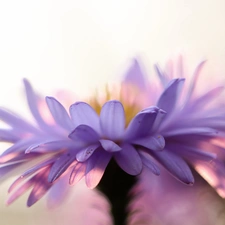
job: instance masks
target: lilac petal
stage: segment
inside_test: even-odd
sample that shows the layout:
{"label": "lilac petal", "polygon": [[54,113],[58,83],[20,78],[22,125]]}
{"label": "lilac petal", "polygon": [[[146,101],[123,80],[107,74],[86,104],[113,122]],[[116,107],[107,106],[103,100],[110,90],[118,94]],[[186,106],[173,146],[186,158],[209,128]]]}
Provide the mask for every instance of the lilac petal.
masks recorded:
{"label": "lilac petal", "polygon": [[115,143],[115,142],[108,140],[102,140],[104,139],[100,140],[101,145],[103,148],[105,150],[109,152],[117,152],[121,150],[122,148]]}
{"label": "lilac petal", "polygon": [[146,79],[145,75],[141,69],[140,65],[137,59],[134,59],[131,66],[125,75],[125,77],[123,83],[128,84],[128,85],[131,84],[138,87],[141,90],[145,90],[146,88],[147,79]]}
{"label": "lilac petal", "polygon": [[150,107],[152,108],[144,109],[146,110],[140,112],[132,119],[127,128],[125,134],[125,139],[130,140],[131,140],[146,136],[147,135],[150,133],[158,112],[160,110],[156,107]]}
{"label": "lilac petal", "polygon": [[112,156],[113,155],[103,150],[98,150],[100,151],[96,151],[94,155],[88,160],[86,170],[86,174],[85,179],[87,187],[92,189],[96,187],[100,181],[110,160]]}
{"label": "lilac petal", "polygon": [[10,205],[12,203],[22,195],[33,185],[35,181],[35,177],[32,177],[31,179],[27,181],[14,192],[8,199],[6,203],[8,205]]}
{"label": "lilac petal", "polygon": [[159,128],[165,117],[167,113],[164,111],[160,109],[159,110],[156,117],[151,129],[151,133],[155,133]]}
{"label": "lilac petal", "polygon": [[91,145],[90,145],[87,147],[81,150],[76,154],[76,158],[78,162],[83,162],[87,160],[87,159],[91,157],[91,156],[94,152],[99,146],[99,143]]}
{"label": "lilac petal", "polygon": [[160,175],[160,170],[158,166],[154,163],[152,157],[148,154],[146,152],[140,151],[139,153],[143,164],[149,169],[156,175]]}
{"label": "lilac petal", "polygon": [[25,131],[35,133],[39,132],[35,127],[31,125],[19,116],[14,113],[9,111],[9,110],[2,108],[0,108],[0,119],[13,128],[20,130],[20,132],[24,132]]}
{"label": "lilac petal", "polygon": [[159,152],[153,151],[152,154],[170,173],[179,180],[186,184],[192,185],[194,182],[194,178],[190,169],[186,162],[180,157],[177,155],[165,149],[164,151]]}
{"label": "lilac petal", "polygon": [[133,146],[128,144],[124,144],[121,151],[116,153],[114,156],[115,159],[118,165],[127,173],[131,175],[137,175],[141,173],[142,169],[142,162],[140,157],[136,150]]}
{"label": "lilac petal", "polygon": [[159,135],[153,135],[155,136],[150,136],[143,138],[132,141],[133,144],[139,145],[144,147],[155,151],[159,151],[163,149],[165,146],[165,140],[163,136]]}
{"label": "lilac petal", "polygon": [[203,61],[196,67],[193,77],[189,86],[189,89],[186,97],[185,104],[189,104],[188,103],[191,98],[194,91],[195,87],[197,83],[198,78],[202,69],[205,64],[206,61]]}
{"label": "lilac petal", "polygon": [[168,113],[170,113],[175,110],[174,109],[176,106],[177,100],[179,96],[182,89],[184,83],[184,79],[173,79],[168,85],[167,87],[161,95],[158,101],[157,106],[162,109],[166,111]]}
{"label": "lilac petal", "polygon": [[74,185],[76,184],[85,176],[86,172],[86,163],[77,163],[74,167],[70,175],[69,183],[70,185]]}
{"label": "lilac petal", "polygon": [[187,128],[180,128],[172,130],[171,128],[171,130],[164,133],[163,134],[164,138],[166,136],[173,136],[190,135],[201,135],[214,136],[218,134],[218,133],[219,132],[214,129],[206,127],[191,127]]}
{"label": "lilac petal", "polygon": [[29,80],[23,79],[24,83],[26,92],[27,99],[30,110],[31,111],[33,116],[36,120],[39,126],[44,128],[48,127],[48,126],[43,119],[40,113],[38,106],[38,96],[35,94],[31,85],[28,81]]}
{"label": "lilac petal", "polygon": [[20,138],[17,133],[13,130],[5,129],[0,129],[0,141],[3,142],[9,142],[13,143],[17,142]]}
{"label": "lilac petal", "polygon": [[76,160],[76,156],[69,153],[68,153],[59,157],[52,166],[49,173],[48,178],[48,182],[52,183],[53,182],[59,178],[68,168],[72,163],[77,163]]}
{"label": "lilac petal", "polygon": [[83,124],[91,127],[98,133],[100,133],[100,130],[99,117],[95,111],[91,106],[84,102],[78,102],[70,106],[70,114],[73,122],[75,126],[76,127]]}
{"label": "lilac petal", "polygon": [[125,127],[125,115],[123,105],[118,101],[112,100],[114,101],[109,101],[104,104],[101,111],[100,116],[100,123],[102,131],[102,135],[103,135],[111,139],[115,140],[119,139],[123,136]]}
{"label": "lilac petal", "polygon": [[29,207],[36,203],[40,198],[44,196],[46,192],[50,189],[53,184],[48,182],[46,178],[47,178],[47,171],[42,171],[42,172],[35,176],[35,181],[34,186],[28,198],[27,202],[27,206]]}
{"label": "lilac petal", "polygon": [[74,125],[73,125],[71,120],[67,112],[61,103],[56,100],[55,98],[51,97],[46,97],[46,101],[49,109],[53,117],[57,124],[58,124],[65,129],[70,131],[74,129]]}
{"label": "lilac petal", "polygon": [[85,145],[93,143],[95,143],[99,140],[99,136],[93,128],[86,125],[80,125],[74,129],[69,135],[68,137],[74,141],[78,144]]}
{"label": "lilac petal", "polygon": [[168,79],[164,72],[162,72],[160,67],[158,66],[160,65],[155,64],[157,65],[154,65],[156,72],[160,80],[163,87],[164,87],[165,89],[168,84]]}

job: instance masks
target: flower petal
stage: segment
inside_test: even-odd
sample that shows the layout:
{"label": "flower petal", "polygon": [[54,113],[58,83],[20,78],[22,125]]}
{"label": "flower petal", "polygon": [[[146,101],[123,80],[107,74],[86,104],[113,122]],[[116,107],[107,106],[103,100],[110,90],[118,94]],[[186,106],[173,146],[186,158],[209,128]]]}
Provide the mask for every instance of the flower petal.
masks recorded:
{"label": "flower petal", "polygon": [[186,162],[180,157],[177,155],[165,149],[166,150],[159,152],[158,150],[157,152],[155,151],[151,153],[169,172],[175,177],[179,180],[186,184],[192,185],[194,182],[194,178],[190,169]]}
{"label": "flower petal", "polygon": [[91,145],[90,145],[83,149],[79,151],[76,155],[76,160],[79,162],[83,162],[87,160],[87,159],[91,157],[91,156],[94,152],[99,146],[99,143]]}
{"label": "flower petal", "polygon": [[86,125],[80,125],[74,129],[69,135],[68,137],[75,141],[77,145],[78,143],[85,145],[93,143],[95,143],[99,140],[99,136],[96,132],[95,130],[90,127]]}
{"label": "flower petal", "polygon": [[123,105],[118,101],[112,100],[114,101],[109,101],[104,104],[101,111],[100,116],[100,123],[102,131],[102,135],[103,135],[113,140],[115,140],[119,139],[123,136],[125,127],[125,115]]}
{"label": "flower petal", "polygon": [[93,108],[88,104],[84,102],[76,102],[76,103],[70,106],[70,114],[73,122],[75,126],[76,127],[83,124],[91,127],[98,133],[100,133],[100,127],[99,118],[97,114]]}
{"label": "flower petal", "polygon": [[165,140],[163,136],[159,135],[153,135],[155,136],[150,136],[143,138],[132,141],[134,142],[131,143],[139,145],[152,150],[158,151],[162,150],[165,146]]}
{"label": "flower petal", "polygon": [[51,113],[53,117],[57,124],[58,124],[65,129],[71,131],[74,129],[74,125],[73,125],[71,120],[67,112],[61,103],[56,100],[55,98],[51,97],[46,97],[46,102]]}
{"label": "flower petal", "polygon": [[52,166],[49,173],[48,178],[48,182],[52,183],[53,182],[61,176],[68,168],[72,163],[76,163],[76,156],[69,153],[68,153],[59,157]]}
{"label": "flower petal", "polygon": [[91,188],[91,189],[96,187],[100,181],[110,160],[112,156],[113,155],[103,150],[97,150],[94,155],[88,160],[86,170],[86,174],[85,179],[87,187]]}
{"label": "flower petal", "polygon": [[124,144],[123,146],[122,144],[122,150],[114,155],[114,157],[118,165],[127,173],[131,175],[137,175],[141,173],[142,167],[142,162],[140,157],[136,150],[133,146],[128,144]]}
{"label": "flower petal", "polygon": [[154,163],[152,157],[147,153],[143,151],[139,151],[140,156],[142,161],[145,166],[149,169],[156,175],[160,175],[160,170],[158,166]]}
{"label": "flower petal", "polygon": [[109,152],[117,152],[121,150],[122,148],[115,143],[115,142],[108,140],[100,140],[101,145],[103,148],[105,150]]}
{"label": "flower petal", "polygon": [[157,106],[162,109],[166,111],[168,113],[170,113],[175,110],[174,109],[176,106],[177,100],[179,96],[182,89],[184,83],[184,79],[173,79],[168,85],[167,87],[161,95],[158,101]]}
{"label": "flower petal", "polygon": [[75,185],[77,183],[85,176],[86,172],[86,163],[80,163],[78,162],[74,167],[70,175],[69,184],[71,185]]}
{"label": "flower petal", "polygon": [[125,139],[127,140],[131,140],[143,137],[149,134],[150,133],[158,112],[160,110],[156,107],[150,107],[140,112],[132,119],[127,128],[125,134]]}

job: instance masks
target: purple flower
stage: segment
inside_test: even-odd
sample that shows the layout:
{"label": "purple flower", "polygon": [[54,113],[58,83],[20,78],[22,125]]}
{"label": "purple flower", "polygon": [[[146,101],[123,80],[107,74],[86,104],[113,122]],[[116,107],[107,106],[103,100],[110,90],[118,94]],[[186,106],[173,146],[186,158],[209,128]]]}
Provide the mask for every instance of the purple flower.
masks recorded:
{"label": "purple flower", "polygon": [[11,129],[1,129],[1,139],[14,144],[2,154],[0,158],[2,165],[0,172],[4,174],[20,165],[30,161],[34,163],[38,160],[40,161],[28,169],[13,183],[9,189],[10,196],[6,204],[11,203],[29,189],[32,188],[31,192],[28,198],[27,205],[31,206],[37,201],[50,189],[50,200],[55,197],[51,195],[55,189],[59,191],[56,193],[62,193],[61,199],[68,186],[76,184],[81,178],[85,177],[86,184],[90,188],[94,188],[99,183],[110,160],[113,158],[120,167],[127,173],[131,175],[137,175],[141,173],[143,164],[149,168],[153,173],[158,175],[159,171],[158,166],[147,156],[152,152],[160,151],[164,148],[165,142],[163,137],[159,134],[155,132],[156,128],[163,120],[165,112],[157,107],[149,107],[137,114],[126,127],[125,112],[121,102],[114,100],[106,102],[103,106],[99,116],[96,112],[90,105],[84,102],[77,102],[70,107],[70,116],[63,106],[54,97],[46,97],[46,102],[49,110],[52,117],[53,123],[48,123],[41,115],[41,107],[39,107],[39,98],[33,91],[31,86],[28,81],[24,80],[29,107],[32,114],[36,121],[36,125],[31,125],[19,116],[1,108],[0,117]]}
{"label": "purple flower", "polygon": [[[220,86],[212,89],[200,95],[195,94],[196,85],[200,72],[205,62],[199,64],[195,71],[192,79],[185,91],[186,95],[183,93],[185,80],[183,77],[183,66],[181,58],[178,64],[178,70],[180,78],[174,78],[174,75],[171,64],[169,71],[162,71],[156,66],[157,73],[161,83],[161,94],[157,95],[159,91],[155,92],[151,92],[151,87],[155,85],[150,83],[143,74],[140,65],[136,59],[131,68],[126,75],[124,83],[132,84],[135,88],[143,91],[151,95],[143,105],[148,104],[156,105],[167,112],[165,119],[157,127],[155,132],[161,134],[165,139],[166,144],[163,151],[151,152],[151,155],[159,162],[174,176],[183,182],[188,181],[195,182],[189,166],[190,164],[195,168],[202,164],[212,172],[214,169],[214,175],[210,177],[214,179],[216,173],[218,178],[222,178],[220,182],[216,182],[213,186],[224,194],[225,188],[224,176],[221,176],[221,169],[218,173],[218,167],[221,167],[218,159],[216,159],[216,154],[211,152],[216,146],[211,141],[219,137],[223,137],[224,128],[225,112],[220,101],[215,101],[224,88]],[[142,86],[147,83],[144,87]]]}

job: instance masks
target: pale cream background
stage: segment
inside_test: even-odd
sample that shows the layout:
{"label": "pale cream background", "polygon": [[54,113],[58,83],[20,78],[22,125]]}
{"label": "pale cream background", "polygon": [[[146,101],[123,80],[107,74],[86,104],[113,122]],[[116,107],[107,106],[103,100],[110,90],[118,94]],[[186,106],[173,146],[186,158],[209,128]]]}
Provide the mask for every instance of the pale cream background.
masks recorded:
{"label": "pale cream background", "polygon": [[[6,0],[0,0],[0,105],[8,106],[20,112],[24,112],[24,101],[22,97],[22,86],[21,79],[26,76],[38,90],[48,96],[58,88],[70,90],[79,95],[84,96],[96,87],[100,87],[106,83],[119,80],[118,76],[129,59],[137,55],[141,55],[151,73],[151,64],[158,62],[164,63],[166,59],[179,53],[184,54],[192,68],[200,59],[209,58],[207,74],[224,76],[225,72],[225,4],[224,0],[112,0],[91,0],[87,1],[71,0]],[[42,221],[46,220],[51,221],[48,213],[43,212],[43,200],[32,208],[27,210],[24,206],[25,198],[6,209],[4,203],[6,196],[6,188],[8,184],[2,184],[1,188],[0,211],[0,225],[28,225],[47,224]]]}

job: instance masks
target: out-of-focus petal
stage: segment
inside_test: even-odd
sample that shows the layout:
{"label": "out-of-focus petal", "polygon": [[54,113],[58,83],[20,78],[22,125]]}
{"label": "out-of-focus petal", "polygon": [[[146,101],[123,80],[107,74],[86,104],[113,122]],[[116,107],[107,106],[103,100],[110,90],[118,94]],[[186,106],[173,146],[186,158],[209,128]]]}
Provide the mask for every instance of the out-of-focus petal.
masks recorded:
{"label": "out-of-focus petal", "polygon": [[97,114],[93,108],[88,104],[84,102],[77,102],[70,106],[70,114],[73,121],[75,127],[76,127],[83,124],[91,127],[98,133],[100,133],[100,127],[99,118]]}
{"label": "out-of-focus petal", "polygon": [[125,125],[125,115],[123,105],[118,101],[112,100],[114,101],[109,101],[104,104],[101,111],[100,116],[100,123],[102,131],[102,135],[103,135],[113,140],[121,139],[124,133]]}
{"label": "out-of-focus petal", "polygon": [[168,114],[172,112],[175,109],[178,98],[182,89],[184,83],[184,79],[173,79],[168,85],[167,87],[161,95],[158,101],[157,106],[162,109],[166,111]]}
{"label": "out-of-focus petal", "polygon": [[67,112],[64,107],[63,107],[61,103],[58,102],[55,98],[51,97],[46,97],[46,101],[49,109],[53,117],[57,124],[58,124],[65,129],[71,131],[74,129],[74,125],[73,125],[71,120]]}
{"label": "out-of-focus petal", "polygon": [[69,183],[70,185],[74,185],[78,182],[85,176],[86,172],[86,163],[80,163],[78,162],[74,167],[72,170],[71,174],[70,175]]}
{"label": "out-of-focus petal", "polygon": [[177,155],[165,149],[166,150],[159,152],[155,152],[157,151],[152,152],[152,155],[174,176],[181,181],[186,184],[192,185],[194,182],[194,178],[190,169],[186,162],[180,157]]}
{"label": "out-of-focus petal", "polygon": [[140,157],[135,148],[131,145],[127,144],[124,144],[120,147],[122,147],[122,150],[114,155],[114,157],[118,165],[127,173],[131,175],[139,175],[142,169],[142,162]]}

